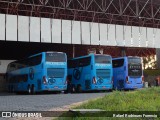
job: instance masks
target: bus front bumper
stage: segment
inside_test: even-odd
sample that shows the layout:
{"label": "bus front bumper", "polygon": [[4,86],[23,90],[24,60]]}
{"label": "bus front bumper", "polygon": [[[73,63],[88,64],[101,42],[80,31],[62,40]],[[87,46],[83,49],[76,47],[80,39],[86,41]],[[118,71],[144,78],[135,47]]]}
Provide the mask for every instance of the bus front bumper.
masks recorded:
{"label": "bus front bumper", "polygon": [[113,88],[113,86],[111,85],[95,85],[91,88],[94,90],[109,90]]}
{"label": "bus front bumper", "polygon": [[139,89],[143,87],[143,84],[126,84],[124,89]]}
{"label": "bus front bumper", "polygon": [[42,90],[45,91],[60,91],[67,90],[67,85],[63,86],[57,86],[59,85],[55,86],[46,86],[48,85],[44,86]]}

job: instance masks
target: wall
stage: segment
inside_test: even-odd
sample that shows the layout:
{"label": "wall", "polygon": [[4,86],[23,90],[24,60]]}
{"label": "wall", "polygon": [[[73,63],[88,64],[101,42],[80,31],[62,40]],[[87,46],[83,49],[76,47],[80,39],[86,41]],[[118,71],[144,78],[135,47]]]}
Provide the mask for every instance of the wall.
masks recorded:
{"label": "wall", "polygon": [[5,74],[0,74],[0,92],[2,92],[6,91],[6,87],[7,89],[6,85],[5,76],[4,78]]}
{"label": "wall", "polygon": [[156,48],[160,48],[160,29],[156,28],[152,28],[135,26],[130,26],[111,24],[107,24],[91,22],[78,21],[68,20],[59,19],[43,18],[37,17],[21,16],[4,14],[0,14],[0,40],[7,41],[11,41],[32,42],[53,43],[72,44],[94,45],[116,46],[127,47],[143,47]]}
{"label": "wall", "polygon": [[0,92],[6,91],[6,87],[5,74],[7,69],[7,65],[11,62],[15,60],[0,60]]}
{"label": "wall", "polygon": [[0,60],[0,74],[3,74],[1,73],[5,74],[7,69],[8,64],[13,61],[15,60]]}

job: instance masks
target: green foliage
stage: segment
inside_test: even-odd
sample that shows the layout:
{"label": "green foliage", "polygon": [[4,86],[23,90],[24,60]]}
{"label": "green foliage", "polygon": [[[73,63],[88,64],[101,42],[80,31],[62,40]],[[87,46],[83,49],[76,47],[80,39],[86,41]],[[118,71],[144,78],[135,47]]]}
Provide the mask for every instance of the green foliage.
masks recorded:
{"label": "green foliage", "polygon": [[138,91],[124,92],[116,91],[111,94],[107,95],[104,97],[100,99],[93,101],[95,100],[89,101],[89,102],[78,107],[76,108],[91,109],[95,108],[98,109],[102,109],[108,111],[159,111],[160,109],[160,88],[147,88],[149,89],[136,90]]}
{"label": "green foliage", "polygon": [[149,76],[156,76],[160,75],[160,70],[158,69],[154,70],[144,70],[144,75]]}
{"label": "green foliage", "polygon": [[145,57],[142,58],[143,60],[144,69],[156,69],[157,67],[157,63],[156,65],[157,62],[155,60],[155,56],[153,55]]}
{"label": "green foliage", "polygon": [[[152,87],[154,88],[147,88],[139,90],[133,91],[123,92],[125,91],[115,91],[110,94],[108,94],[102,98],[101,98],[94,100],[90,100],[89,102],[75,108],[80,109],[100,109],[108,111],[160,111],[160,88],[156,87]],[[76,117],[72,115],[71,116],[73,117],[67,117],[63,118],[61,117],[58,119],[62,119],[85,120],[106,120],[117,120],[117,118],[114,118],[110,117],[111,118],[105,117],[84,117],[82,114],[80,117]],[[126,119],[124,118],[118,118],[120,120]],[[134,118],[137,120],[141,119],[143,118]],[[126,118],[129,119],[134,119],[132,118]]]}

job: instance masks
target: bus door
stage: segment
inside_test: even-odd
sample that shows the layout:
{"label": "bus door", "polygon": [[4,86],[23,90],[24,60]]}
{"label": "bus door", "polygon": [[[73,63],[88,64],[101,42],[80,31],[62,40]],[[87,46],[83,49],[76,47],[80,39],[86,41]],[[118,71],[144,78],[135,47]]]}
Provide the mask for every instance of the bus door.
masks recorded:
{"label": "bus door", "polygon": [[84,77],[85,83],[85,89],[87,90],[91,89],[92,80],[91,75],[91,73],[86,73]]}
{"label": "bus door", "polygon": [[124,88],[125,80],[124,68],[122,67],[118,69],[116,75],[117,73],[117,85],[118,89],[123,89]]}
{"label": "bus door", "polygon": [[124,86],[126,78],[126,74],[125,59],[123,58],[119,59],[117,59],[113,60],[113,72],[114,70],[113,74],[114,78],[113,77],[114,83],[114,88],[117,89],[124,89]]}
{"label": "bus door", "polygon": [[80,78],[80,85],[79,85],[76,87],[79,88],[79,86],[81,86],[81,90],[87,90],[91,89],[91,80],[92,82],[91,73],[91,56],[87,56],[89,57],[80,58],[79,61],[78,65],[79,69],[78,67],[79,72],[80,76],[79,74]]}

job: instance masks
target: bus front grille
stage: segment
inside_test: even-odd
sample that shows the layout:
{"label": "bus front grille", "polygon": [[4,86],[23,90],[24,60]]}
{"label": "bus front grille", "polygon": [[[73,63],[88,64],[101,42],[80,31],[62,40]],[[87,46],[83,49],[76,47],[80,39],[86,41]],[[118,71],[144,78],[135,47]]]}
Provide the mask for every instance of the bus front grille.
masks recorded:
{"label": "bus front grille", "polygon": [[96,69],[96,73],[97,77],[105,79],[109,79],[111,75],[109,74],[111,74],[111,70],[109,69]]}
{"label": "bus front grille", "polygon": [[65,73],[65,69],[63,68],[48,68],[47,70],[47,74],[48,78],[64,78]]}

